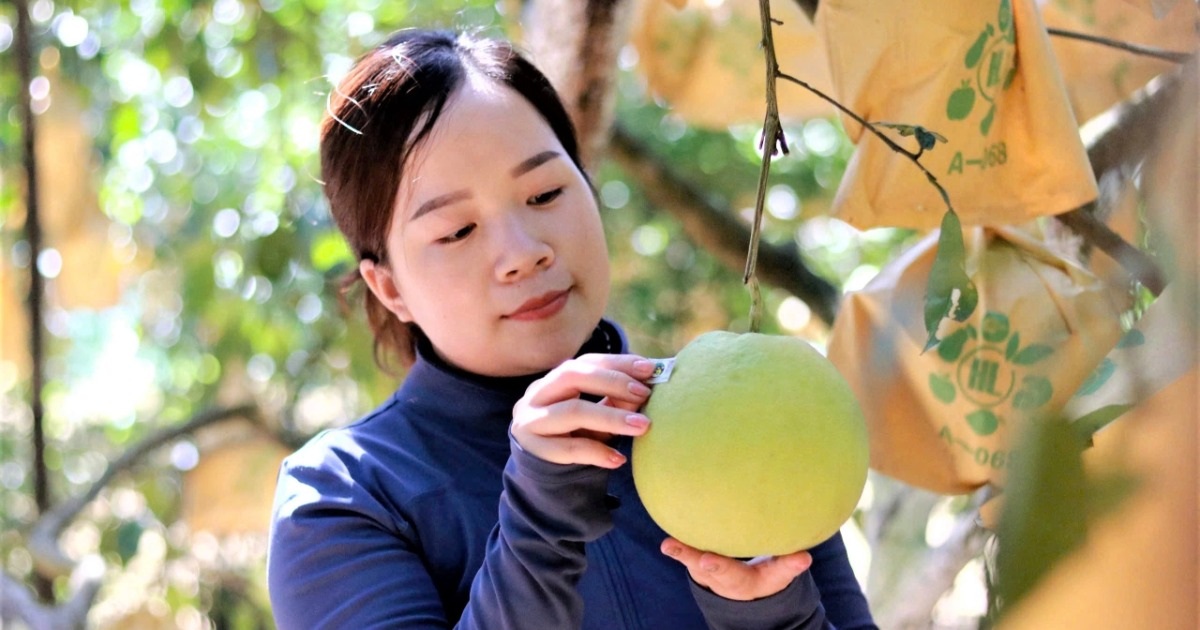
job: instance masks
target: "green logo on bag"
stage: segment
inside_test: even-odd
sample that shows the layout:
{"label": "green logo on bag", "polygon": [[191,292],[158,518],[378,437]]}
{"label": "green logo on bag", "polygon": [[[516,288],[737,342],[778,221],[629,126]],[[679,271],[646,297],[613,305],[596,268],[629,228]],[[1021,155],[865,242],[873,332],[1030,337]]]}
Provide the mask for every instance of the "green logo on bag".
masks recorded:
{"label": "green logo on bag", "polygon": [[937,355],[951,367],[950,373],[930,373],[929,385],[934,397],[946,404],[954,403],[960,395],[977,409],[965,416],[966,424],[976,436],[988,436],[995,432],[1005,420],[995,412],[996,407],[1010,401],[1014,409],[1025,411],[1036,409],[1049,402],[1054,393],[1050,380],[1040,375],[1019,375],[1019,369],[1037,363],[1052,355],[1053,349],[1049,346],[1035,343],[1022,348],[1019,332],[1011,331],[1008,317],[1001,313],[990,311],[984,315],[980,330],[969,324],[944,338],[937,347]]}
{"label": "green logo on bag", "polygon": [[991,129],[996,113],[996,99],[1000,91],[1006,90],[1016,76],[1015,33],[1011,0],[1000,0],[996,25],[988,22],[965,54],[964,65],[968,71],[973,70],[973,76],[964,79],[959,87],[951,93],[947,101],[946,114],[949,120],[964,120],[974,112],[979,101],[986,103],[987,110],[979,124],[980,133],[986,137]]}

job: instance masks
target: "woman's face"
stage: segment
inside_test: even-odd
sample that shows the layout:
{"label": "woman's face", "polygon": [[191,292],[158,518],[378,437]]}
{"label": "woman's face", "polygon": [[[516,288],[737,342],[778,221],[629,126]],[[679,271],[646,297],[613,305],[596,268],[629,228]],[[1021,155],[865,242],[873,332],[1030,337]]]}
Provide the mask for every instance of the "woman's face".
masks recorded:
{"label": "woman's face", "polygon": [[387,265],[362,264],[369,286],[401,320],[418,324],[443,359],[463,369],[486,375],[507,376],[545,371],[572,357],[589,337],[603,313],[610,289],[607,250],[595,200],[587,183],[538,111],[513,89],[469,74],[404,171],[387,239]]}

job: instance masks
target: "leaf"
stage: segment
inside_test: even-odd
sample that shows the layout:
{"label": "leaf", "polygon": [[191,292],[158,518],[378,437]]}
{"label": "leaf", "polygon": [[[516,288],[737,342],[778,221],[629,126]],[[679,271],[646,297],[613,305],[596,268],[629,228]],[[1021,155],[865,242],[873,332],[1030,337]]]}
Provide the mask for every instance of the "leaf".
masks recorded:
{"label": "leaf", "polygon": [[[935,334],[942,319],[950,315],[957,321],[965,321],[973,312],[978,302],[978,290],[965,272],[965,248],[960,221],[953,209],[949,209],[943,217],[938,242],[938,250],[931,269],[925,298],[924,313],[925,328],[929,336],[923,352],[932,348],[940,341]],[[957,305],[955,299],[957,293]]]}
{"label": "leaf", "polygon": [[1093,519],[1104,516],[1117,508],[1139,488],[1141,480],[1135,475],[1122,471],[1115,471],[1104,474],[1102,478],[1091,480],[1088,485],[1087,502],[1087,517]]}
{"label": "leaf", "polygon": [[141,537],[144,531],[144,527],[139,523],[135,521],[125,521],[117,528],[117,552],[123,564],[127,564],[137,552]]}
{"label": "leaf", "polygon": [[947,362],[954,362],[960,357],[963,347],[969,335],[967,328],[962,328],[943,339],[937,348],[938,353],[941,358]]}
{"label": "leaf", "polygon": [[1083,443],[1068,423],[1056,420],[1031,422],[1011,453],[1011,467],[1005,492],[1005,500],[997,530],[999,545],[997,557],[998,591],[1005,610],[1009,610],[1036,586],[1057,562],[1082,544],[1086,536],[1087,490],[1082,461]]}
{"label": "leaf", "polygon": [[1087,378],[1076,393],[1075,396],[1084,396],[1092,394],[1099,390],[1111,377],[1116,372],[1116,364],[1110,359],[1105,357],[1095,371]]}
{"label": "leaf", "polygon": [[1008,343],[1005,354],[1006,358],[1011,361],[1016,353],[1018,352],[1020,335],[1019,336],[1019,331],[1013,334]]}
{"label": "leaf", "polygon": [[1122,336],[1116,347],[1119,348],[1126,348],[1139,346],[1145,344],[1145,338],[1143,333],[1137,329],[1131,329]]}
{"label": "leaf", "polygon": [[1131,409],[1133,405],[1127,404],[1113,404],[1099,408],[1072,421],[1071,424],[1081,439],[1089,442],[1097,432]]}
{"label": "leaf", "polygon": [[348,244],[339,231],[331,230],[316,237],[312,243],[310,255],[314,269],[326,273],[341,263],[353,264],[354,256]]}
{"label": "leaf", "polygon": [[1044,359],[1053,353],[1054,349],[1046,345],[1034,344],[1019,351],[1012,359],[1013,363],[1020,365],[1031,365]]}

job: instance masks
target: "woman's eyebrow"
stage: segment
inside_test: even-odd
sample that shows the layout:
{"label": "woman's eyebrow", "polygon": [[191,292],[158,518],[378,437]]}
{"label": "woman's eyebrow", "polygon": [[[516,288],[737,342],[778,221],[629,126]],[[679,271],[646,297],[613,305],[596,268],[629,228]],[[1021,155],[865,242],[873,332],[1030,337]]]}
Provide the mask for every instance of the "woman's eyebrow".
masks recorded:
{"label": "woman's eyebrow", "polygon": [[511,174],[514,179],[529,172],[541,165],[553,159],[562,157],[558,152],[552,150],[548,150],[539,153],[525,160],[512,169]]}
{"label": "woman's eyebrow", "polygon": [[435,197],[421,204],[409,219],[410,222],[414,221],[422,216],[439,208],[467,199],[471,198],[471,191],[464,189]]}

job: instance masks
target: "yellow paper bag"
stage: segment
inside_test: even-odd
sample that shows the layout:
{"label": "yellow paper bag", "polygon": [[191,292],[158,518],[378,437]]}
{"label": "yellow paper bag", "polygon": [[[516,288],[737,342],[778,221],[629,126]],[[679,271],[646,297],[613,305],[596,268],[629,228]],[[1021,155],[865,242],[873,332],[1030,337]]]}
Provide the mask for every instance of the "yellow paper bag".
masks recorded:
{"label": "yellow paper bag", "polygon": [[936,232],[884,268],[864,289],[847,294],[833,328],[828,355],[852,386],[862,404],[869,428],[872,468],[908,483],[942,493],[965,493],[988,483],[1001,485],[1010,459],[1009,440],[1024,422],[1057,414],[1121,336],[1119,312],[1104,284],[1083,268],[1061,257],[1024,232],[1011,228],[975,228],[967,230],[966,270],[979,290],[979,305],[967,322],[944,321],[939,332],[940,344],[924,354],[923,298],[936,249]]}
{"label": "yellow paper bag", "polygon": [[[870,0],[825,0],[816,16],[826,41],[834,90],[839,100],[868,121],[918,125],[941,135],[945,139],[919,158],[945,188],[964,225],[1008,225],[1071,210],[1096,198],[1096,185],[1034,0],[1015,0],[874,2]],[[846,129],[857,145],[833,204],[837,215],[856,227],[898,226],[922,229],[937,227],[947,207],[939,194],[915,165],[845,116]],[[893,136],[899,143],[916,152],[915,139]]]}
{"label": "yellow paper bag", "polygon": [[[1200,43],[1197,25],[1200,20],[1200,7],[1194,2],[1178,2],[1162,19],[1157,19],[1146,10],[1124,1],[1056,0],[1042,5],[1042,15],[1047,26],[1185,53],[1194,51]],[[1081,40],[1056,36],[1051,38],[1054,53],[1062,73],[1076,118],[1081,122],[1087,121],[1128,97],[1154,77],[1174,69],[1175,63]]]}
{"label": "yellow paper bag", "polygon": [[[727,0],[721,3],[693,2],[675,9],[663,0],[642,0],[630,38],[639,58],[639,68],[653,94],[669,103],[673,111],[689,124],[718,129],[739,123],[761,123],[765,112],[765,62],[761,46],[762,34],[757,0]],[[828,66],[823,45],[815,27],[793,1],[772,6],[773,16],[784,23],[775,28],[775,44],[778,61],[784,71],[821,85],[828,85]],[[785,119],[801,120],[834,113],[834,108],[809,92],[797,90],[779,99],[780,115]]]}

